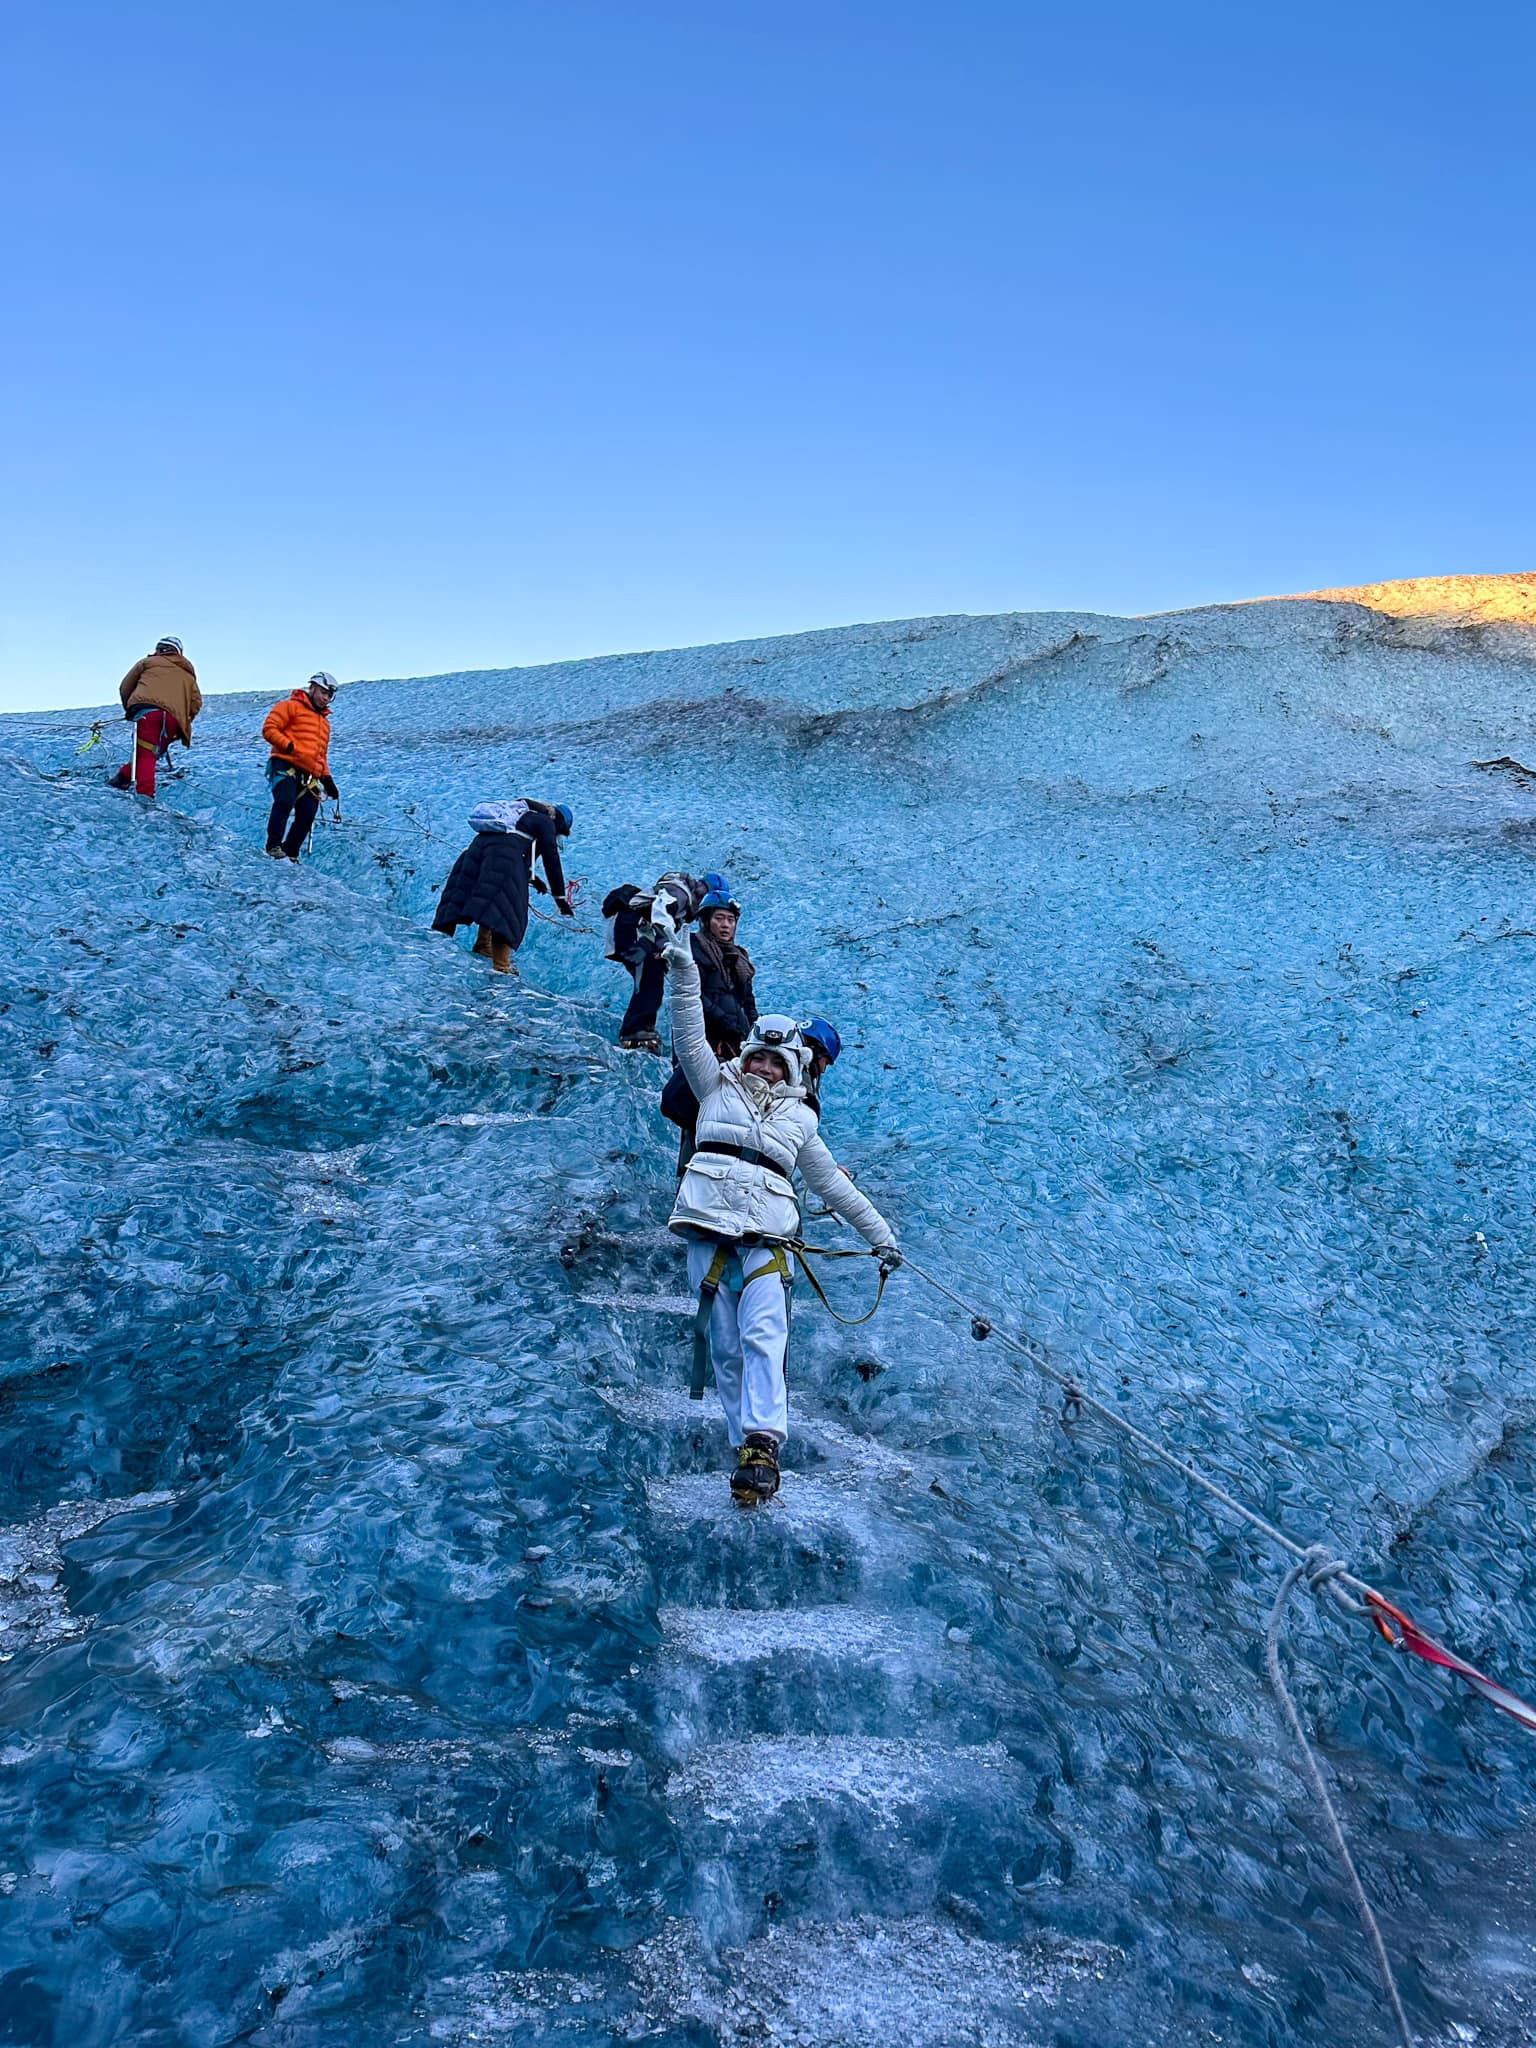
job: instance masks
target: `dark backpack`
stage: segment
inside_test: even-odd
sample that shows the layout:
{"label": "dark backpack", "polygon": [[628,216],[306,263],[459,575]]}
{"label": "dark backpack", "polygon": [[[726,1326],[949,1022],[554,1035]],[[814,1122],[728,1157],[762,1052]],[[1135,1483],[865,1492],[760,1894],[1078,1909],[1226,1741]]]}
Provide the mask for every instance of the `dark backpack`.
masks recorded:
{"label": "dark backpack", "polygon": [[663,1089],[659,1105],[663,1116],[690,1135],[696,1127],[699,1105],[682,1069],[679,1065],[674,1068]]}

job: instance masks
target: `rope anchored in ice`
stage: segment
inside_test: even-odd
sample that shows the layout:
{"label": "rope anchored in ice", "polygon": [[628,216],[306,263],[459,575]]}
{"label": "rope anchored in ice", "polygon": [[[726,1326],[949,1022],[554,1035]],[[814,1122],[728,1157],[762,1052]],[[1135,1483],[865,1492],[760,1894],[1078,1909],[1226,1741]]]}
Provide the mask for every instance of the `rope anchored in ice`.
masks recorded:
{"label": "rope anchored in ice", "polygon": [[[1266,1672],[1289,1729],[1302,1754],[1309,1783],[1327,1819],[1333,1846],[1381,1976],[1388,2007],[1404,2048],[1414,2048],[1412,2035],[1380,1927],[1351,1854],[1343,1826],[1285,1680],[1279,1645],[1283,1613],[1302,1580],[1315,1596],[1327,1595],[1339,1611],[1354,1617],[1368,1615],[1386,1642],[1458,1677],[1492,1705],[1536,1734],[1536,1708],[1444,1647],[1322,1545],[1303,1546],[1198,1469],[1086,1392],[1073,1375],[1055,1366],[1037,1343],[1012,1335],[906,1256],[902,1262],[918,1278],[969,1316],[972,1335],[980,1341],[994,1334],[1062,1388],[1064,1425],[1090,1411],[1161,1462],[1174,1469],[1293,1558],[1271,1610],[1265,1640]],[[802,1254],[806,1247],[791,1245],[824,1306],[834,1313]],[[823,1257],[879,1256],[864,1250],[829,1251],[817,1247]],[[880,1291],[865,1318],[836,1320],[868,1320],[879,1306],[887,1274],[882,1270]]]}

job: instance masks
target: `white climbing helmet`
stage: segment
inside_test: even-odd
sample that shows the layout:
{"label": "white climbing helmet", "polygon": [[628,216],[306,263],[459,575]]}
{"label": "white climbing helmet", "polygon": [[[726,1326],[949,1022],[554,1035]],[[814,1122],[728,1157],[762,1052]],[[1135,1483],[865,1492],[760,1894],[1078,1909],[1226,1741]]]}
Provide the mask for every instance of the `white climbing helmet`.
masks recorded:
{"label": "white climbing helmet", "polygon": [[799,1086],[803,1081],[809,1053],[796,1021],[788,1015],[768,1014],[757,1019],[742,1046],[740,1056],[742,1061],[755,1053],[775,1055],[784,1062],[790,1082]]}

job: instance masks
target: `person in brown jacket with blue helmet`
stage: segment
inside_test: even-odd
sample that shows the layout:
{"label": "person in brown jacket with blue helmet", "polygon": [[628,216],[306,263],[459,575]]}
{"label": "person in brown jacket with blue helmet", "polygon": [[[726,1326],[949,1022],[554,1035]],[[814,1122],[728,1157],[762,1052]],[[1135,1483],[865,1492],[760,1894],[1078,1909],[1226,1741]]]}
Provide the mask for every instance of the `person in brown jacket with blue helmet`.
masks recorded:
{"label": "person in brown jacket with blue helmet", "polygon": [[322,792],[335,802],[340,794],[328,770],[331,704],[337,688],[334,676],[322,671],[273,707],[263,724],[262,735],[272,749],[266,768],[273,799],[265,837],[267,855],[297,862],[319,809]]}
{"label": "person in brown jacket with blue helmet", "polygon": [[134,788],[140,796],[155,797],[157,767],[174,741],[190,747],[193,721],[203,705],[194,667],[185,656],[180,638],[168,635],[157,642],[154,653],[136,662],[121,682],[119,692],[125,715],[135,727],[133,758],[111,777],[112,785],[121,789]]}

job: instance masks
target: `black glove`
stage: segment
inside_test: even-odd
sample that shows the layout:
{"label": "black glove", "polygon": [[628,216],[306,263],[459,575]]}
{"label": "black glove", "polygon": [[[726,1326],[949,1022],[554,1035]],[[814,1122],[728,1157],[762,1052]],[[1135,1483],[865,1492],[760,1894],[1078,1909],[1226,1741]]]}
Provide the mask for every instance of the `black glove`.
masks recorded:
{"label": "black glove", "polygon": [[339,791],[333,778],[327,775],[322,778],[322,786],[327,797],[334,801],[339,801]]}
{"label": "black glove", "polygon": [[574,908],[567,898],[562,895],[554,899],[556,905],[562,916],[571,917],[575,916]]}
{"label": "black glove", "polygon": [[542,895],[549,893],[547,884],[535,874],[531,879],[531,885],[534,891]]}

